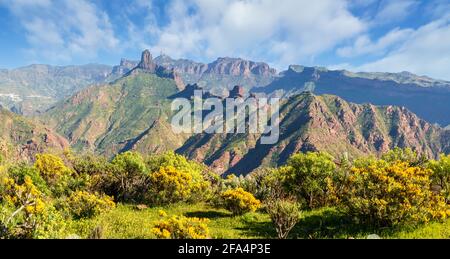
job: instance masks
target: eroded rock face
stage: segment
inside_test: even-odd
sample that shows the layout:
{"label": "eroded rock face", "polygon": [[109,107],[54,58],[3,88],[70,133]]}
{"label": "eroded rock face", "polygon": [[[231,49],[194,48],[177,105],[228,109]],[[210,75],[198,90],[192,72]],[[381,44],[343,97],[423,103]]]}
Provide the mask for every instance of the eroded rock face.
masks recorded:
{"label": "eroded rock face", "polygon": [[269,67],[269,65],[265,63],[259,62],[255,62],[241,59],[237,58],[219,58],[211,64],[209,64],[208,69],[205,73],[212,73],[220,75],[246,76],[250,76],[252,74],[256,75],[269,76],[276,74],[276,70]]}
{"label": "eroded rock face", "polygon": [[167,78],[172,79],[176,82],[177,87],[180,91],[185,88],[185,84],[182,78],[179,73],[175,71],[175,69],[162,66],[155,63],[151,54],[149,50],[144,50],[141,56],[141,60],[136,68],[133,69],[124,76],[134,75],[142,72],[147,73],[155,74],[162,78]]}
{"label": "eroded rock face", "polygon": [[141,56],[141,60],[137,67],[138,68],[145,70],[151,73],[154,73],[156,70],[157,65],[153,62],[153,58],[149,50],[145,50],[142,54]]}
{"label": "eroded rock face", "polygon": [[297,96],[293,96],[281,104],[280,115],[280,139],[275,145],[260,145],[260,134],[238,134],[210,135],[204,134],[193,137],[178,151],[192,159],[203,161],[219,173],[227,173],[246,174],[261,166],[272,166],[284,164],[291,155],[300,152],[326,151],[337,158],[346,153],[353,157],[365,156],[369,154],[378,155],[396,147],[404,148],[409,147],[430,158],[435,158],[442,152],[449,152],[450,133],[428,123],[406,109],[401,107],[389,106],[360,105],[347,102],[337,96],[315,96],[309,93],[305,93]]}
{"label": "eroded rock face", "polygon": [[121,75],[123,75],[127,73],[136,67],[139,63],[139,62],[126,59],[122,58],[120,64],[121,65],[113,67],[112,74],[120,76]]}
{"label": "eroded rock face", "polygon": [[0,126],[0,152],[7,152],[10,159],[23,159],[32,161],[38,153],[46,152],[61,151],[69,147],[68,141],[63,137],[59,135],[52,130],[36,122],[31,121],[22,117],[21,116],[2,109],[0,109],[0,120],[2,123]]}

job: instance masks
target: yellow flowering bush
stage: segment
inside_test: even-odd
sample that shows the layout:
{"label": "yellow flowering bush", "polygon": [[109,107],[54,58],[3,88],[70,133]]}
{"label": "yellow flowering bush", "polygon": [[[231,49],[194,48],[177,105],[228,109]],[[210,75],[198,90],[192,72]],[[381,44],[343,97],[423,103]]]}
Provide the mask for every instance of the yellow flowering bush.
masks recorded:
{"label": "yellow flowering bush", "polygon": [[68,184],[69,179],[72,172],[64,163],[60,157],[50,154],[36,154],[36,160],[34,166],[39,172],[42,177],[46,182],[54,194],[58,196],[66,192]]}
{"label": "yellow flowering bush", "polygon": [[112,197],[104,195],[92,194],[88,192],[84,191],[76,191],[78,192],[73,192],[67,200],[67,206],[70,212],[74,217],[78,219],[83,218],[91,218],[100,214],[108,211],[116,207]]}
{"label": "yellow flowering bush", "polygon": [[150,174],[150,188],[148,196],[151,201],[156,204],[168,204],[177,202],[194,200],[205,192],[209,186],[208,182],[204,180],[200,173],[196,171],[187,171],[179,170],[172,166],[165,166],[167,167],[162,167],[157,171]]}
{"label": "yellow flowering bush", "polygon": [[430,177],[431,171],[423,168],[410,166],[408,162],[398,162],[389,163],[382,160],[374,160],[362,166],[353,168],[348,177],[348,184],[342,199],[343,204],[350,214],[354,216],[363,223],[373,224],[380,226],[388,226],[410,222],[426,222],[433,219],[443,219],[450,216],[450,211],[445,202],[442,196],[434,194],[430,189],[431,183]]}
{"label": "yellow flowering bush", "polygon": [[[209,237],[209,230],[207,224],[209,221],[208,219],[192,218],[181,216],[173,216],[161,221],[156,224],[152,230],[152,233],[159,239],[205,239]],[[163,212],[159,214],[163,217],[167,215]]]}
{"label": "yellow flowering bush", "polygon": [[66,166],[61,158],[57,156],[50,154],[37,154],[36,157],[35,166],[46,180],[51,181],[56,179],[64,175],[65,174],[70,174],[70,169]]}
{"label": "yellow flowering bush", "polygon": [[0,223],[0,237],[28,238],[32,238],[34,232],[37,228],[40,222],[39,217],[43,215],[46,209],[42,194],[34,185],[30,177],[26,176],[24,179],[23,183],[18,183],[13,179],[8,177],[2,178],[2,192],[0,195],[1,208]]}
{"label": "yellow flowering bush", "polygon": [[261,207],[261,202],[257,199],[250,193],[245,191],[243,188],[238,188],[234,189],[228,190],[221,194],[221,198],[223,203],[224,208],[225,208],[233,213],[233,215],[242,215],[248,212],[253,212],[257,210],[257,209]]}

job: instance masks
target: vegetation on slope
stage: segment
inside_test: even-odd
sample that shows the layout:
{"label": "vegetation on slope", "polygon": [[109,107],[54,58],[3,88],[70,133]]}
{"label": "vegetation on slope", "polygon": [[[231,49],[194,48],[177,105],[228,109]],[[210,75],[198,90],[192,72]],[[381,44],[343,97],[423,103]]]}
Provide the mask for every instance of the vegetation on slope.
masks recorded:
{"label": "vegetation on slope", "polygon": [[375,233],[384,238],[450,238],[448,230],[450,211],[448,196],[449,180],[448,161],[450,157],[442,156],[440,160],[428,161],[409,149],[396,149],[386,153],[379,159],[369,157],[352,161],[344,158],[336,160],[326,153],[300,153],[292,156],[284,166],[256,172],[246,177],[231,176],[220,178],[203,165],[189,160],[172,152],[161,155],[142,156],[138,153],[128,152],[118,155],[112,161],[92,155],[77,155],[67,151],[60,155],[40,154],[33,165],[5,159],[0,162],[0,238],[277,238],[364,238]]}
{"label": "vegetation on slope", "polygon": [[[48,111],[41,119],[45,121],[50,121],[51,125],[55,127],[57,131],[68,138],[75,150],[89,150],[109,155],[123,151],[126,147],[139,149],[139,145],[152,128],[155,127],[155,122],[159,119],[167,118],[170,114],[170,104],[167,97],[178,91],[173,80],[165,79],[152,74],[140,73],[126,77],[107,85],[91,87],[77,94]],[[161,145],[152,149],[168,150],[177,145],[181,136],[172,136],[175,138],[164,138],[166,142],[161,143]],[[159,127],[162,125],[156,123]]]}

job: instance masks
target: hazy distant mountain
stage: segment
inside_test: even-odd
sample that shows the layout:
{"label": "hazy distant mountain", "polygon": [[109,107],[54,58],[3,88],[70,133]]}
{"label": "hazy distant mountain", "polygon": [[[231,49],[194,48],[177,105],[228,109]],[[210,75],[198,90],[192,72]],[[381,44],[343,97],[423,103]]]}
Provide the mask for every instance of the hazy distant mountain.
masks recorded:
{"label": "hazy distant mountain", "polygon": [[450,82],[418,76],[407,72],[399,73],[353,73],[346,71],[335,71],[324,68],[296,66],[290,66],[288,70],[281,73],[279,77],[264,88],[256,88],[251,91],[272,95],[287,96],[299,93],[303,91],[311,91],[318,95],[325,94],[331,94],[339,96],[348,101],[359,103],[370,103],[378,105],[394,105],[406,107],[429,122],[438,123],[445,126],[450,124]]}
{"label": "hazy distant mountain", "polygon": [[111,71],[111,67],[106,65],[89,64],[81,66],[66,66],[62,67],[45,65],[35,65],[9,70],[0,70],[0,104],[18,113],[29,114],[44,110],[57,101],[69,96],[75,93],[89,85],[105,81]]}

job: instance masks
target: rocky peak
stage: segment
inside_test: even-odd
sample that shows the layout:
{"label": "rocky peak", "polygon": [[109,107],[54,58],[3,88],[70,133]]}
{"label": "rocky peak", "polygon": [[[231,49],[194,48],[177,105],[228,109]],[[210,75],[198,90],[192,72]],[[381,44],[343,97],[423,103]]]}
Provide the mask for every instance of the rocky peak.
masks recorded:
{"label": "rocky peak", "polygon": [[130,60],[123,58],[122,58],[120,62],[120,66],[129,68],[133,68],[137,66],[138,64],[138,62],[136,61]]}
{"label": "rocky peak", "polygon": [[142,69],[148,71],[152,73],[156,71],[156,66],[158,66],[154,63],[153,58],[149,50],[145,50],[142,54],[140,63],[139,64],[137,67],[140,69]]}
{"label": "rocky peak", "polygon": [[256,75],[269,76],[273,76],[276,74],[276,70],[270,67],[268,64],[260,62],[256,62],[245,60],[238,58],[219,58],[211,64],[209,64],[208,69],[205,73],[211,73],[224,75],[241,76],[249,76],[253,74]]}
{"label": "rocky peak", "polygon": [[134,61],[123,58],[122,58],[120,62],[120,65],[116,66],[113,67],[112,74],[117,75],[121,75],[125,74],[137,66],[139,62],[138,61]]}
{"label": "rocky peak", "polygon": [[304,66],[298,65],[290,65],[288,69],[288,71],[299,73],[303,72],[305,68]]}
{"label": "rocky peak", "polygon": [[229,98],[243,98],[245,95],[245,89],[241,86],[236,85],[230,92],[229,94]]}

